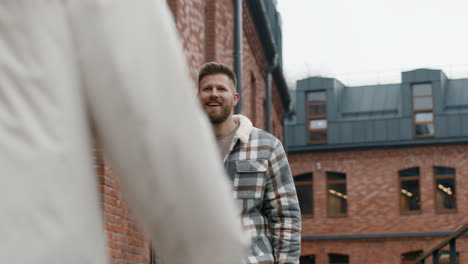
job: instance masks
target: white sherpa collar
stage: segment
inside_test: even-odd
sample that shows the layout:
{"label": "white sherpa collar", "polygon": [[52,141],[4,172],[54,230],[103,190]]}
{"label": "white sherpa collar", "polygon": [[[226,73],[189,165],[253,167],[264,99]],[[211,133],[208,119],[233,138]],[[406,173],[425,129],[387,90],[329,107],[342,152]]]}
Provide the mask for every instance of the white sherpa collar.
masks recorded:
{"label": "white sherpa collar", "polygon": [[233,118],[234,122],[239,123],[239,127],[236,133],[236,137],[238,137],[243,144],[247,143],[248,141],[253,128],[253,126],[250,120],[246,117],[242,115],[233,115]]}

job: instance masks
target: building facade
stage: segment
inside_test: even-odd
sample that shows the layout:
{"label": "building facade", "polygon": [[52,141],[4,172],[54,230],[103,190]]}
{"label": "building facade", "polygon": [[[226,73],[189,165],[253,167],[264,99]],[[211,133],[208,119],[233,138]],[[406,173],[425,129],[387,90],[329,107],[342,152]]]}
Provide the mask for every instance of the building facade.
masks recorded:
{"label": "building facade", "polygon": [[[287,121],[285,139],[289,158],[301,206],[303,221],[301,263],[334,263],[369,264],[412,263],[425,252],[433,248],[468,221],[468,79],[450,80],[439,70],[420,69],[402,73],[402,83],[369,86],[347,87],[334,78],[313,77],[298,81],[295,96],[296,115]],[[463,236],[457,241],[458,263],[468,263],[468,237]],[[448,255],[444,250],[440,258],[441,263],[448,263]]]}
{"label": "building facade", "polygon": [[[194,81],[194,90],[197,86],[198,70],[203,63],[211,61],[222,62],[235,69],[235,55],[239,54],[242,62],[242,66],[239,78],[241,82],[242,113],[251,119],[255,126],[267,130],[267,120],[271,120],[271,131],[278,139],[283,139],[283,119],[287,111],[290,99],[287,86],[283,75],[281,61],[281,18],[276,9],[276,3],[272,0],[251,1],[247,0],[166,0],[173,16],[184,50],[191,75]],[[119,186],[118,176],[113,173],[112,167],[105,159],[100,148],[96,147],[94,155],[102,201],[103,214],[106,233],[109,243],[109,252],[112,264],[159,263],[151,250],[150,243],[132,215]],[[267,111],[267,71],[275,60],[275,55],[278,62],[271,74],[271,111]],[[240,14],[241,50],[235,51],[236,33],[236,13]],[[241,10],[236,10],[236,4]]]}

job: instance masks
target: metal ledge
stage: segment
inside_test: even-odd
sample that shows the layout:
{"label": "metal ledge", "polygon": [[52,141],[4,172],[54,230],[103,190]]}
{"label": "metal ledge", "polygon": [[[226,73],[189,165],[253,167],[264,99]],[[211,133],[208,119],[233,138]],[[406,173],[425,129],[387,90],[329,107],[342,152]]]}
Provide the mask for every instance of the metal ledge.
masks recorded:
{"label": "metal ledge", "polygon": [[[392,233],[370,234],[362,234],[334,235],[312,236],[302,236],[302,241],[323,240],[332,240],[355,239],[372,239],[395,238],[403,238],[426,237],[432,237],[449,236],[453,234],[453,232],[448,231],[446,232],[428,232],[406,233]],[[468,236],[468,231],[463,234]]]}
{"label": "metal ledge", "polygon": [[452,138],[440,138],[420,139],[416,139],[401,141],[390,141],[368,142],[364,142],[352,144],[322,144],[312,145],[312,144],[300,146],[288,146],[288,154],[292,153],[311,152],[319,151],[336,150],[350,150],[359,149],[374,148],[397,147],[402,147],[415,146],[426,145],[449,144],[464,144],[468,143],[468,137],[456,137]]}

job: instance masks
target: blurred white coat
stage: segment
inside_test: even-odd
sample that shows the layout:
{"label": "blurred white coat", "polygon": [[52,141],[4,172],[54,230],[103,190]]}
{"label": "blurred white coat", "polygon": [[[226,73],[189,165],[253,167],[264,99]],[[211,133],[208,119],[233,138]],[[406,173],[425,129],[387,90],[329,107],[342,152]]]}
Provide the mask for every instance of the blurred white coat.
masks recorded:
{"label": "blurred white coat", "polygon": [[0,263],[17,264],[35,263],[48,264],[108,264],[106,241],[103,225],[100,198],[93,166],[92,147],[92,130],[95,130],[121,182],[121,186],[133,212],[167,264],[178,263],[240,263],[247,248],[241,229],[241,224],[231,198],[231,191],[220,163],[210,127],[197,102],[176,30],[164,0],[0,0]]}

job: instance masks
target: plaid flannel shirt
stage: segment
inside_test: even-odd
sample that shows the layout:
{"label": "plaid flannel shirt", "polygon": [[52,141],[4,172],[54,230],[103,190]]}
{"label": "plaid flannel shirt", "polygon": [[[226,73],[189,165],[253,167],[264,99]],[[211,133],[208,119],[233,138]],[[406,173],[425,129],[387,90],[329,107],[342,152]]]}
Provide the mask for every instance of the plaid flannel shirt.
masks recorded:
{"label": "plaid flannel shirt", "polygon": [[224,160],[224,166],[233,183],[233,197],[241,210],[244,229],[251,235],[252,245],[248,256],[245,262],[251,264],[255,263],[270,264],[294,264],[299,263],[301,241],[300,237],[301,223],[301,216],[295,188],[286,155],[280,141],[269,133],[253,127],[249,119],[240,115],[235,115],[234,120],[240,124],[232,143],[229,151]]}

